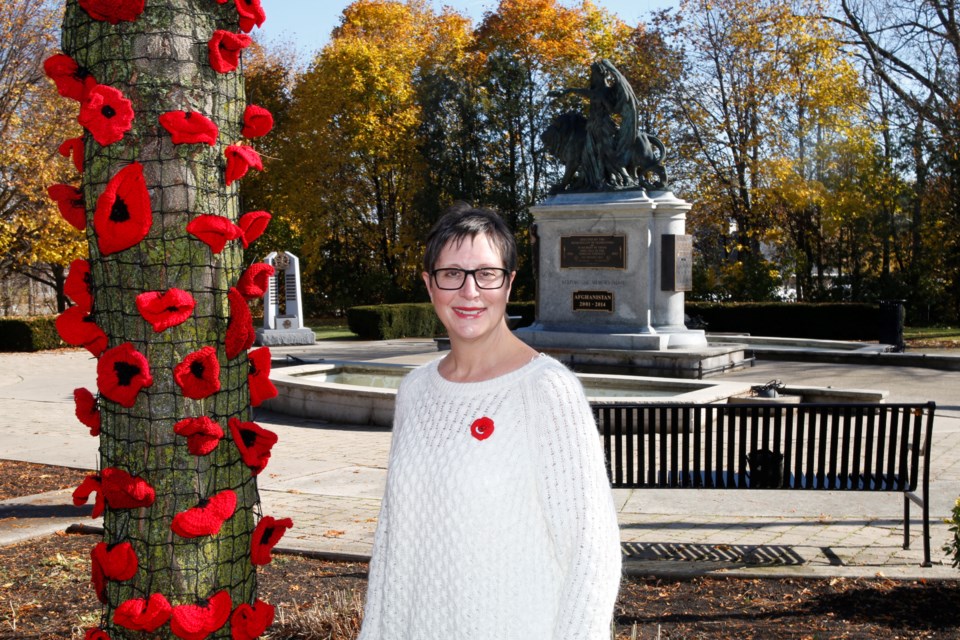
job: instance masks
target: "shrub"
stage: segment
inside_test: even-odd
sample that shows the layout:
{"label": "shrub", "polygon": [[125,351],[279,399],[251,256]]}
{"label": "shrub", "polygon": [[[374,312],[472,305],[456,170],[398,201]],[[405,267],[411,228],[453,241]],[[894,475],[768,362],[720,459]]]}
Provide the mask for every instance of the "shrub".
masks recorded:
{"label": "shrub", "polygon": [[708,332],[737,332],[760,336],[846,340],[877,340],[880,332],[880,314],[878,305],[865,303],[725,303],[698,302],[688,301],[685,309],[688,316],[704,323]]}
{"label": "shrub", "polygon": [[[347,320],[350,331],[365,339],[379,340],[415,337],[431,338],[445,334],[445,330],[436,315],[431,303],[405,303],[403,304],[359,306],[348,309]],[[518,326],[526,326],[533,323],[535,315],[535,304],[531,302],[514,302],[507,305],[507,314],[521,317]]]}
{"label": "shrub", "polygon": [[960,568],[960,497],[956,501],[952,511],[952,517],[943,519],[945,523],[950,525],[949,530],[952,535],[952,539],[942,549],[950,558],[952,566],[956,568]]}
{"label": "shrub", "polygon": [[0,318],[0,352],[29,352],[59,348],[63,345],[55,326],[56,316],[37,316],[33,317],[16,317]]}

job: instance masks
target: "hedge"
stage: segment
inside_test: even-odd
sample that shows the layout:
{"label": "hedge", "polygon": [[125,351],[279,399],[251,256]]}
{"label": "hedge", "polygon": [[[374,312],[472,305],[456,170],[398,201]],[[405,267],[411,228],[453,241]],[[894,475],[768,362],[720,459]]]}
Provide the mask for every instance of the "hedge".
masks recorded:
{"label": "hedge", "polygon": [[[347,320],[350,331],[365,339],[378,340],[418,337],[430,338],[445,335],[445,330],[436,315],[431,303],[406,303],[402,304],[361,306],[349,308],[347,312]],[[519,326],[525,326],[534,322],[535,304],[531,302],[508,303],[507,314],[522,317]]]}
{"label": "hedge", "polygon": [[686,301],[686,312],[694,326],[700,324],[709,333],[746,333],[756,336],[868,341],[878,339],[880,331],[880,313],[878,305],[866,303],[719,303]]}
{"label": "hedge", "polygon": [[0,352],[31,352],[50,349],[55,349],[64,346],[55,327],[56,316],[37,316],[33,317],[6,317],[0,318]]}

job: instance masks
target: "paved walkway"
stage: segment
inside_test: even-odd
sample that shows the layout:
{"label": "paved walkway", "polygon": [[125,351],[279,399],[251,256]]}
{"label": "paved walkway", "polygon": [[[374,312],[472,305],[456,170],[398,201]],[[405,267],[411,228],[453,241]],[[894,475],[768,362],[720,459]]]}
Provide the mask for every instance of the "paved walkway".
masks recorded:
{"label": "paved walkway", "polygon": [[[910,550],[902,550],[902,499],[894,494],[774,492],[615,490],[628,571],[639,574],[680,575],[711,573],[768,576],[884,576],[902,578],[960,578],[960,572],[948,565],[940,548],[948,539],[947,525],[942,523],[960,492],[960,372],[898,367],[760,361],[752,368],[731,372],[721,378],[763,383],[776,378],[788,384],[889,390],[888,402],[936,400],[938,407],[933,444],[931,502],[933,568],[921,568],[922,550],[919,522],[913,519]],[[280,435],[269,465],[259,479],[264,513],[293,519],[297,526],[283,538],[282,549],[333,556],[363,557],[369,554],[385,477],[390,430],[329,424],[259,410],[255,420]],[[95,388],[94,361],[83,351],[31,354],[0,354],[0,458],[95,469],[98,444],[73,417],[72,390],[80,385]],[[70,490],[0,503],[0,545],[66,528],[73,523],[94,524],[70,505]],[[274,356],[289,352],[301,358],[420,363],[439,356],[430,340],[402,340],[381,342],[326,342],[311,348],[274,349]]]}

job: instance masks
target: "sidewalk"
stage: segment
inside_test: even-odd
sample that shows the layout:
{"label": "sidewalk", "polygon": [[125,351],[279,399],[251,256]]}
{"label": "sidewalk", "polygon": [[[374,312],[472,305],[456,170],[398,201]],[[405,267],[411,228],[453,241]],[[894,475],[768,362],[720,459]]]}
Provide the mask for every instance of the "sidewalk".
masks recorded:
{"label": "sidewalk", "polygon": [[[709,573],[761,576],[885,576],[899,578],[960,578],[939,549],[948,539],[947,525],[942,523],[960,492],[960,372],[904,367],[761,361],[756,366],[720,377],[762,383],[777,378],[789,384],[890,390],[889,402],[935,400],[938,405],[932,456],[931,519],[933,568],[921,568],[922,545],[915,504],[910,550],[902,550],[902,498],[894,494],[775,492],[616,490],[627,570],[637,574],[682,575]],[[293,518],[296,525],[281,541],[281,549],[332,556],[364,557],[369,554],[384,482],[390,430],[328,424],[258,410],[256,421],[280,435],[269,465],[259,478],[264,514]],[[84,468],[96,467],[97,443],[73,417],[72,390],[80,385],[95,388],[95,363],[85,351],[32,354],[0,354],[0,458]],[[0,545],[66,528],[73,523],[97,525],[71,506],[69,491],[0,503]],[[400,340],[380,342],[326,342],[310,348],[274,348],[275,356],[290,353],[302,358],[419,363],[440,356],[431,340]]]}

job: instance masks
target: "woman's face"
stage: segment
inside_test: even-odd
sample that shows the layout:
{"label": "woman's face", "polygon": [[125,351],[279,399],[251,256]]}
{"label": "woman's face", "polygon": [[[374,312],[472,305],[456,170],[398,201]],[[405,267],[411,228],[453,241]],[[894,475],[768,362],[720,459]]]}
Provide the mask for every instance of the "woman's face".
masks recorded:
{"label": "woman's face", "polygon": [[[423,272],[423,277],[436,312],[452,340],[476,341],[492,334],[503,325],[511,286],[515,273],[509,273],[502,286],[496,289],[480,289],[473,276],[467,275],[461,288],[456,290],[441,289],[429,273]],[[503,259],[486,234],[479,234],[474,238],[466,237],[459,244],[455,241],[449,242],[439,254],[434,269],[455,269],[472,270],[486,267],[504,268]]]}

